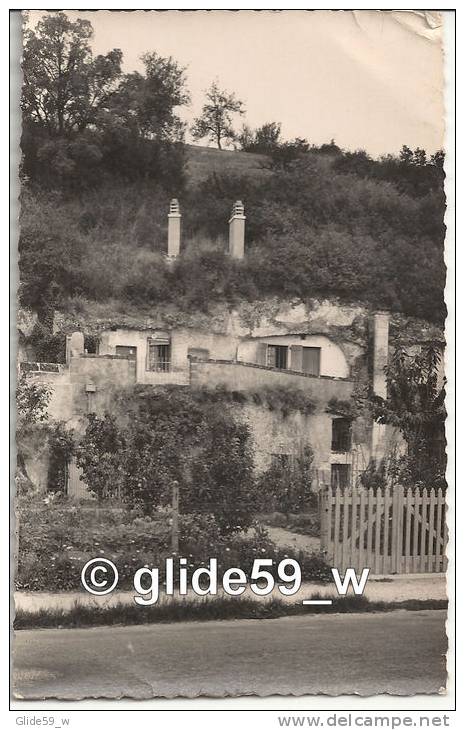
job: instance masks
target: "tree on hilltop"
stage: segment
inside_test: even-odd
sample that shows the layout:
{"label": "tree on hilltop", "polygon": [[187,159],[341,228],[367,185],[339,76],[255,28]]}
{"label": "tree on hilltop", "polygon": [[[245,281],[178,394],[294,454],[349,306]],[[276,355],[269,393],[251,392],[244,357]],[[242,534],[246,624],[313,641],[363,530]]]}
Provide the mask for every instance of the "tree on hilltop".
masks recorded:
{"label": "tree on hilltop", "polygon": [[243,115],[245,112],[243,102],[236,98],[235,94],[220,89],[215,81],[206,92],[207,102],[203,105],[201,115],[195,119],[191,131],[192,135],[195,140],[206,138],[216,143],[219,149],[222,149],[222,141],[231,142],[236,139],[236,133],[233,127],[233,114]]}
{"label": "tree on hilltop", "polygon": [[123,56],[120,49],[114,49],[103,55],[93,55],[90,43],[93,35],[92,23],[79,18],[73,22],[64,11],[53,11],[44,15],[34,28],[25,30],[23,65],[24,82],[22,91],[23,133],[21,143],[23,154],[22,171],[23,179],[37,181],[46,187],[65,190],[99,186],[105,173],[129,179],[154,179],[172,182],[173,175],[177,186],[181,185],[183,164],[182,147],[185,126],[175,109],[189,101],[184,69],[172,57],[164,58],[155,52],[142,54],[144,72],[122,73],[121,66]]}
{"label": "tree on hilltop", "polygon": [[26,30],[22,65],[24,78],[22,98],[22,108],[25,119],[35,122],[46,129],[52,137],[82,131],[96,120],[97,113],[106,106],[115,90],[121,73],[122,51],[115,48],[107,54],[93,57],[89,42],[93,34],[91,22],[81,19],[72,22],[63,12],[53,12],[44,16],[34,29]]}

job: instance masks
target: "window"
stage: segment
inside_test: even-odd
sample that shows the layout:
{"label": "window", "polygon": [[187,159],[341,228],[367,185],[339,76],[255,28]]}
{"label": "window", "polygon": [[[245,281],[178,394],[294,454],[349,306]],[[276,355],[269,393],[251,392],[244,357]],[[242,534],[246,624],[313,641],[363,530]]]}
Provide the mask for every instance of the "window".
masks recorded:
{"label": "window", "polygon": [[99,341],[98,337],[91,335],[85,335],[84,340],[84,349],[87,354],[99,354]]}
{"label": "window", "polygon": [[313,375],[320,376],[320,370],[321,348],[315,347],[303,347],[302,358],[302,368],[303,372]]}
{"label": "window", "polygon": [[273,367],[281,369],[287,369],[287,365],[288,347],[281,345],[268,345],[267,352],[267,365]]}
{"label": "window", "polygon": [[137,348],[133,346],[116,346],[115,351],[116,355],[122,356],[135,360],[136,358]]}
{"label": "window", "polygon": [[331,450],[335,452],[348,452],[351,448],[351,420],[347,418],[334,418],[332,422],[332,439]]}
{"label": "window", "polygon": [[157,372],[169,372],[171,364],[170,359],[170,344],[164,342],[162,343],[158,341],[148,339],[148,346],[147,370]]}
{"label": "window", "polygon": [[88,382],[90,383],[86,383],[85,389],[87,401],[87,413],[95,413],[95,401],[96,387],[94,383]]}
{"label": "window", "polygon": [[338,487],[342,489],[349,487],[350,483],[350,464],[331,464],[331,486],[334,488]]}

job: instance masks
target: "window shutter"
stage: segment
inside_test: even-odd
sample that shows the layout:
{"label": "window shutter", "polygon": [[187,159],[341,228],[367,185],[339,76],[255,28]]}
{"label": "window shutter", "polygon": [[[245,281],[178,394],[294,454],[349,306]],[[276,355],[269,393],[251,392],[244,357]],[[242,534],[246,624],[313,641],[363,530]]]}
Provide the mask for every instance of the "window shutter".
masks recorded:
{"label": "window shutter", "polygon": [[305,347],[303,350],[303,371],[310,374],[318,376],[320,375],[320,368],[321,348]]}
{"label": "window shutter", "polygon": [[298,371],[302,371],[303,346],[298,345],[292,345],[290,349],[291,349],[291,358],[290,356],[291,364],[291,370]]}
{"label": "window shutter", "polygon": [[257,344],[257,364],[266,365],[267,363],[267,347],[268,347],[267,343],[264,343],[260,342],[258,343]]}

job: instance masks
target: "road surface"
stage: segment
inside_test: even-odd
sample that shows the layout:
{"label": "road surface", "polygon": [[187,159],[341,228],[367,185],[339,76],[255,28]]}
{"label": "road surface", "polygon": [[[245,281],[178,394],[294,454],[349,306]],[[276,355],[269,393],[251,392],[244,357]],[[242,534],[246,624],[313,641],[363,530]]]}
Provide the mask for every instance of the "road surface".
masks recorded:
{"label": "road surface", "polygon": [[445,629],[446,611],[429,611],[298,616],[269,620],[246,620],[179,623],[142,626],[24,630],[16,633],[14,691],[16,697],[35,698],[133,697],[138,698],[208,695],[218,697],[230,695],[314,694],[323,693],[331,695],[353,693],[364,695],[385,692],[396,694],[435,693],[446,684],[445,659],[447,644]]}

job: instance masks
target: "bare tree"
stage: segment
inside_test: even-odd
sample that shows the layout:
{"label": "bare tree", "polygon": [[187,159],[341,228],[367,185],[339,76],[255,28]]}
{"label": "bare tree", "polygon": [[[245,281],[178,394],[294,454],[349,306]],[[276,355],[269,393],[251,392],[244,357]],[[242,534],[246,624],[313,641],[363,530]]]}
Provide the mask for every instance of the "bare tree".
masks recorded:
{"label": "bare tree", "polygon": [[191,131],[193,138],[199,140],[207,137],[210,140],[216,143],[219,149],[222,149],[222,140],[232,141],[236,138],[236,134],[233,128],[233,114],[243,115],[245,112],[243,102],[237,99],[234,93],[229,93],[224,90],[219,89],[217,83],[213,82],[206,93],[207,102],[203,105],[201,116],[195,119]]}

